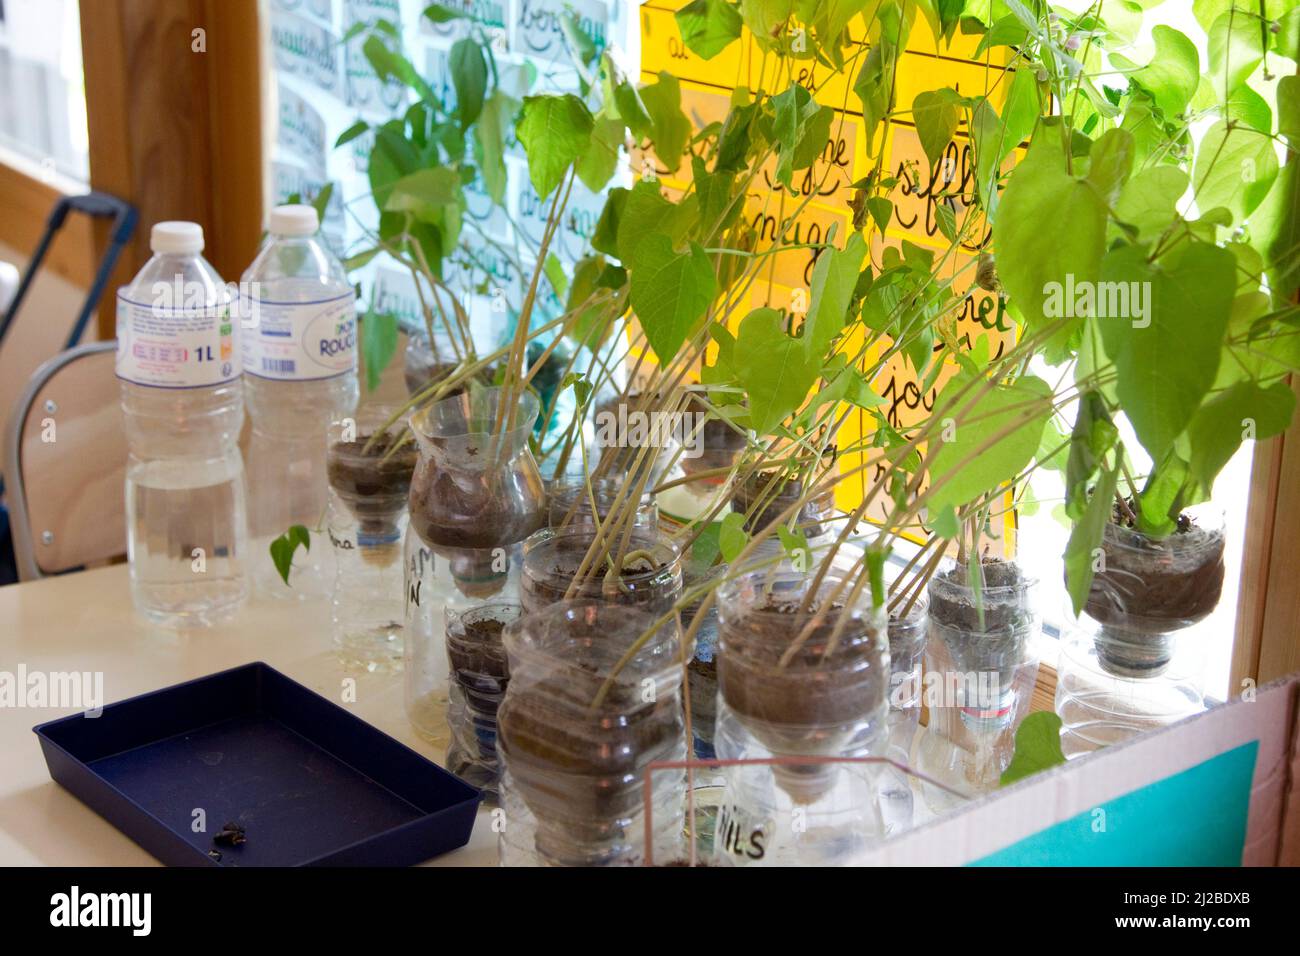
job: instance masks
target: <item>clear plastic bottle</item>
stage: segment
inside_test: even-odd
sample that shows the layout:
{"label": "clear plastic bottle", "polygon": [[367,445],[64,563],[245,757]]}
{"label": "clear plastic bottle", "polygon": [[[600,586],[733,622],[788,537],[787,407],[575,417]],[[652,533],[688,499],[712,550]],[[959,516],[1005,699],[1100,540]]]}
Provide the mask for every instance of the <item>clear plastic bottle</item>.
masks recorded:
{"label": "clear plastic bottle", "polygon": [[499,788],[503,827],[499,828],[501,863],[507,866],[612,866],[679,862],[686,856],[683,841],[685,730],[681,694],[680,635],[675,621],[662,622],[643,610],[601,601],[562,601],[511,622],[502,630],[510,680],[496,713],[496,754],[502,772]]}
{"label": "clear plastic bottle", "polygon": [[451,678],[445,641],[447,613],[458,613],[489,603],[511,603],[519,601],[519,576],[523,561],[521,545],[486,549],[434,549],[425,544],[414,527],[408,526],[404,545],[404,577],[405,613],[403,630],[405,703],[408,718],[417,735],[437,746],[448,745],[447,711]]}
{"label": "clear plastic bottle", "polygon": [[520,398],[514,430],[504,435],[493,432],[498,407],[508,396],[503,389],[485,388],[463,392],[423,407],[412,415],[411,426],[421,450],[408,497],[410,521],[405,543],[405,686],[407,715],[418,735],[439,746],[447,743],[446,711],[449,683],[444,614],[490,601],[517,601],[523,541],[545,520],[544,486],[527,441],[541,406],[536,396],[528,392]]}
{"label": "clear plastic bottle", "polygon": [[[696,761],[711,761],[717,757],[714,746],[718,693],[717,665],[718,609],[717,600],[710,600],[707,610],[704,606],[708,589],[728,573],[728,566],[724,564],[703,567],[688,561],[683,570],[683,591],[699,595],[680,610],[683,641],[689,637],[691,628],[695,627],[692,656],[686,670],[686,687],[690,713],[690,735]],[[697,859],[711,859],[718,812],[724,801],[726,777],[722,767],[699,766],[688,770],[687,838],[694,839]]]}
{"label": "clear plastic bottle", "polygon": [[713,837],[713,861],[723,865],[842,865],[856,863],[885,830],[878,801],[878,770],[863,758],[878,757],[886,744],[890,664],[886,617],[865,596],[849,600],[850,577],[838,569],[827,573],[813,598],[811,575],[775,569],[741,574],[719,587],[718,692],[714,744],[718,758],[738,762],[726,768],[726,790]]}
{"label": "clear plastic bottle", "polygon": [[[744,528],[753,536],[767,529],[781,518],[807,491],[804,482],[797,478],[785,478],[772,470],[754,472],[731,489],[730,511],[746,516]],[[832,537],[830,520],[834,507],[833,494],[828,491],[806,501],[793,516],[793,529],[803,535],[808,545],[809,555],[804,567],[810,566]],[[784,554],[785,549],[779,536],[772,532],[766,539],[758,543],[752,555],[758,561]],[[788,517],[783,523],[788,528],[791,521]]]}
{"label": "clear plastic bottle", "polygon": [[1222,511],[1202,505],[1181,515],[1176,532],[1159,538],[1112,522],[1105,526],[1102,542],[1105,562],[1099,566],[1079,619],[1066,629],[1058,666],[1055,708],[1062,721],[1061,746],[1068,759],[1167,725],[1203,710],[1207,636],[1195,625],[1209,617],[1220,600],[1224,575],[1225,534]]}
{"label": "clear plastic bottle", "polygon": [[1176,722],[1204,710],[1205,640],[1195,629],[1168,637],[1163,662],[1156,667],[1135,668],[1128,661],[1149,650],[1150,645],[1107,628],[1085,616],[1068,627],[1062,640],[1058,668],[1055,710],[1062,720],[1061,745],[1066,758],[1073,758]]}
{"label": "clear plastic bottle", "polygon": [[455,774],[483,791],[485,802],[496,803],[500,768],[497,756],[497,711],[508,686],[509,670],[503,639],[503,629],[521,616],[522,608],[514,603],[486,603],[461,612],[449,609],[446,613],[446,643],[451,676],[447,720],[452,736],[445,765]]}
{"label": "clear plastic bottle", "polygon": [[426,329],[417,328],[408,332],[403,361],[403,377],[409,395],[414,396],[425,390],[435,383],[445,378],[457,368],[457,363],[464,358],[464,349],[457,347],[450,337],[440,330],[436,331],[432,343]]}
{"label": "clear plastic bottle", "polygon": [[[401,669],[403,657],[404,591],[403,536],[407,526],[407,497],[416,454],[413,444],[401,444],[406,427],[395,405],[366,405],[353,417],[331,425],[327,466],[331,491],[328,537],[335,559],[335,577],[331,599],[334,640],[343,666],[374,672]],[[396,423],[386,431],[388,421]]]}
{"label": "clear plastic bottle", "polygon": [[297,553],[287,588],[270,559],[269,544],[292,525],[301,524],[313,532],[323,532],[329,498],[326,470],[327,433],[330,423],[350,415],[357,404],[355,293],[340,262],[319,237],[319,219],[313,206],[288,204],[272,209],[268,240],[241,279],[241,292],[245,296],[243,342],[244,385],[252,429],[248,467],[250,545],[253,552],[251,573],[259,591],[278,598],[319,599],[329,594],[334,571],[329,548],[321,546]]}
{"label": "clear plastic bottle", "polygon": [[220,276],[202,256],[203,228],[191,222],[159,222],[150,234],[153,254],[129,286],[118,292],[116,366],[129,453],[125,486],[131,585],[136,608],[149,619],[164,626],[210,625],[231,616],[247,598],[244,471],[237,440],[243,420],[238,322],[231,314],[230,295]]}
{"label": "clear plastic bottle", "polygon": [[932,811],[941,814],[964,801],[958,793],[971,797],[994,790],[1014,754],[1016,729],[1029,711],[1038,668],[1035,645],[1041,624],[1036,604],[1037,579],[1013,562],[987,558],[981,561],[982,584],[979,593],[968,581],[968,567],[965,563],[940,572],[930,579],[927,589],[929,627],[924,649],[924,699],[928,709],[927,732],[917,747],[919,769],[949,789],[925,786],[921,789]]}
{"label": "clear plastic bottle", "polygon": [[404,611],[403,647],[404,653],[404,701],[408,720],[417,734],[427,741],[441,747],[447,745],[449,737],[446,715],[449,683],[449,667],[443,639],[447,594],[439,588],[438,562],[446,562],[423,542],[414,528],[408,525],[404,543],[403,569]]}
{"label": "clear plastic bottle", "polygon": [[[922,667],[928,622],[925,598],[918,596],[905,611],[901,608],[890,614],[888,628],[891,660],[887,750],[884,755],[905,766],[909,765],[912,747],[919,724],[922,692]],[[879,799],[886,832],[890,835],[910,828],[914,819],[914,800],[910,776],[891,765],[881,769]]]}

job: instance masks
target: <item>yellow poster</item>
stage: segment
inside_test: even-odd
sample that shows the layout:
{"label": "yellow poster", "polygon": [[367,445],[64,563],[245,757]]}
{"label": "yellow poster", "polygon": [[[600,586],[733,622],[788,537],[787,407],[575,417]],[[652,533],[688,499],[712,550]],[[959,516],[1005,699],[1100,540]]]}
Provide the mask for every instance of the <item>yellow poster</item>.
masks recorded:
{"label": "yellow poster", "polygon": [[[986,95],[1000,109],[1009,84],[1004,67],[990,58],[973,60],[979,37],[955,35],[951,43],[941,44],[919,16],[898,66],[896,105],[903,115],[891,118],[875,153],[864,135],[860,101],[852,90],[852,70],[836,71],[813,61],[782,66],[791,76],[759,76],[766,60],[750,32],[707,61],[686,48],[674,15],[688,0],[650,0],[641,9],[641,81],[653,84],[663,70],[680,79],[682,109],[697,130],[724,119],[736,87],[778,90],[795,81],[813,93],[817,102],[836,111],[826,145],[814,165],[795,174],[792,191],[776,181],[775,160],[753,180],[745,211],[762,248],[769,248],[783,233],[789,247],[824,242],[834,225],[837,245],[842,245],[853,223],[852,186],[876,166],[878,152],[886,158],[882,168],[900,181],[893,194],[894,208],[882,242],[877,232],[870,257],[879,266],[884,245],[899,247],[905,241],[941,254],[950,244],[941,232],[939,207],[944,203],[960,217],[961,205],[973,202],[976,164],[964,119],[936,164],[929,163],[907,111],[917,93],[950,85],[962,96]],[[996,358],[1015,338],[999,297],[975,286],[975,266],[989,230],[979,224],[944,268],[962,302],[957,315],[957,337],[967,346],[988,337],[990,358]],[[905,430],[926,415],[955,366],[944,368],[926,387],[908,360],[896,355],[872,384],[885,403],[879,410],[896,429]],[[790,309],[792,297],[809,286],[818,250],[795,248],[770,256],[772,266],[750,290],[748,305]],[[841,471],[851,474],[837,487],[837,504],[847,511],[857,506],[884,468],[863,468],[865,452],[840,455]],[[689,186],[689,163],[670,171],[654,157],[634,157],[634,169],[651,168],[671,198],[679,195]],[[841,447],[850,446],[875,430],[867,412],[854,407],[837,435]],[[868,515],[882,521],[891,502],[881,494]],[[860,324],[849,331],[846,351],[864,340]],[[733,319],[737,323],[750,309],[741,307]],[[850,28],[862,29],[861,17]],[[777,65],[768,57],[769,73]]]}

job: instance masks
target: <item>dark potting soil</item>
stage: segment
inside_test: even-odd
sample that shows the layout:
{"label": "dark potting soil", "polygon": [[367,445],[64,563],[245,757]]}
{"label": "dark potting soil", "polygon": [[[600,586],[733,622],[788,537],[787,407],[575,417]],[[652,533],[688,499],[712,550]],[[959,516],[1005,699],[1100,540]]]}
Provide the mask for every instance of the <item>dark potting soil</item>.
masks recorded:
{"label": "dark potting soil", "polygon": [[974,604],[973,592],[967,587],[967,568],[962,564],[936,576],[940,580],[957,586],[959,590],[954,593],[945,588],[931,589],[929,595],[929,616],[948,627],[973,632],[995,633],[1013,630],[1024,622],[1023,598],[1013,595],[1003,599],[987,593],[995,589],[1014,588],[1023,582],[1023,575],[1019,567],[1012,563],[998,559],[986,558],[981,561],[983,598],[982,610]]}
{"label": "dark potting soil", "polygon": [[688,665],[692,680],[699,678],[705,681],[711,680],[716,681],[717,675],[717,660],[703,661],[698,658],[692,658]]}
{"label": "dark potting soil", "polygon": [[1187,514],[1180,515],[1176,530],[1164,539],[1153,539],[1115,529],[1131,529],[1133,522],[1116,504],[1112,520],[1103,537],[1104,567],[1095,573],[1084,611],[1102,625],[1114,626],[1130,633],[1168,633],[1200,620],[1212,613],[1220,598],[1225,571],[1224,560],[1224,532],[1202,528]]}
{"label": "dark potting soil", "polygon": [[483,618],[469,622],[466,627],[466,637],[477,646],[492,646],[499,645],[506,623],[496,618]]}
{"label": "dark potting soil", "polygon": [[[983,580],[981,608],[976,606],[973,591],[966,587],[967,569],[963,564],[937,575],[938,582],[956,585],[956,589],[932,586],[928,593],[929,616],[933,633],[942,640],[955,665],[962,671],[997,671],[1001,680],[1009,687],[1016,668],[1025,657],[1027,644],[1036,626],[1028,592],[1014,589],[1025,583],[1025,577],[1019,566],[993,557],[981,560]],[[1001,593],[989,593],[1002,588]]]}
{"label": "dark potting soil", "polygon": [[[715,450],[726,449],[735,451],[744,448],[748,442],[745,432],[734,427],[726,421],[716,417],[709,417],[699,431],[699,436],[704,450]],[[690,415],[711,415],[708,406],[696,395],[692,395],[683,410]]]}
{"label": "dark potting soil", "polygon": [[716,707],[718,678],[717,659],[702,661],[697,658],[692,658],[688,665],[689,679],[689,693],[693,734],[706,742],[712,742],[716,720]]}
{"label": "dark potting soil", "polygon": [[413,445],[405,445],[386,458],[389,442],[386,438],[380,440],[368,451],[364,450],[371,436],[363,435],[353,441],[335,443],[327,457],[326,466],[328,482],[362,524],[362,528],[377,533],[391,527],[404,506],[418,455]]}
{"label": "dark potting soil", "polygon": [[509,694],[498,710],[498,746],[507,759],[511,775],[536,816],[564,823],[577,843],[594,839],[611,818],[633,815],[642,806],[643,769],[653,761],[680,758],[684,718],[678,694],[664,695],[654,702],[642,701],[638,686],[617,686],[594,713],[587,710],[605,674],[583,666],[581,675],[568,668]]}
{"label": "dark potting soil", "polygon": [[[671,701],[641,702],[635,693],[614,693],[593,713],[586,712],[599,682],[591,685],[592,694],[576,702],[569,690],[546,680],[521,693],[511,695],[497,712],[502,736],[508,739],[511,758],[523,755],[549,763],[557,770],[591,776],[619,776],[658,757],[680,728],[681,714],[675,694]],[[567,697],[582,707],[556,706]]]}
{"label": "dark potting soil", "polygon": [[726,703],[738,714],[776,725],[820,727],[852,723],[871,713],[887,696],[887,678],[880,672],[881,654],[875,638],[859,623],[851,622],[840,633],[833,649],[828,653],[837,617],[834,609],[815,627],[787,664],[780,665],[783,656],[810,619],[811,613],[802,611],[797,603],[773,602],[720,625],[719,683]]}
{"label": "dark potting soil", "polygon": [[243,846],[247,841],[245,826],[232,822],[227,822],[219,833],[214,836],[212,841],[215,845],[231,847]]}
{"label": "dark potting soil", "polygon": [[[1136,530],[1137,524],[1136,516],[1138,504],[1130,497],[1125,499],[1123,507],[1117,499],[1112,505],[1111,524],[1130,530]],[[1176,520],[1174,534],[1185,534],[1197,527],[1193,518],[1186,513],[1181,513]]]}
{"label": "dark potting soil", "polygon": [[[617,591],[607,591],[603,585],[609,562],[601,560],[594,569],[588,571],[575,597],[642,608],[652,613],[666,613],[681,595],[682,581],[680,572],[669,564],[640,556],[625,564],[620,576],[622,585]],[[545,555],[552,560],[548,568],[539,571],[529,566],[525,557],[525,572],[521,581],[521,602],[527,610],[534,611],[563,600],[593,540],[581,535],[571,540],[559,538]],[[642,549],[647,542],[633,540],[632,550]]]}
{"label": "dark potting soil", "polygon": [[924,640],[926,630],[928,607],[924,599],[918,599],[908,610],[905,615],[896,610],[889,613],[888,628],[891,652],[897,649],[903,649],[913,644]]}
{"label": "dark potting soil", "polygon": [[495,716],[502,696],[508,687],[509,679],[508,660],[501,640],[505,622],[492,617],[468,622],[465,626],[465,638],[448,639],[447,646],[452,675],[464,692],[469,705],[484,716]]}
{"label": "dark potting soil", "polygon": [[707,450],[720,450],[737,451],[744,448],[747,440],[745,434],[723,420],[714,418],[706,421],[700,433],[702,440],[702,447]]}
{"label": "dark potting soil", "polygon": [[[735,457],[746,445],[746,435],[721,419],[710,417],[696,435],[698,454],[680,457],[678,463],[686,475],[692,476],[701,471],[727,467],[734,461]],[[694,401],[687,406],[688,413],[708,414],[704,406]],[[724,478],[713,478],[712,481],[721,482]]]}
{"label": "dark potting soil", "polygon": [[521,542],[544,524],[545,513],[542,489],[512,480],[512,476],[499,483],[497,474],[477,476],[477,480],[467,480],[464,474],[459,482],[455,475],[422,461],[415,471],[410,488],[410,520],[423,540],[433,545],[462,550],[485,550]]}
{"label": "dark potting soil", "polygon": [[515,672],[510,690],[498,711],[498,746],[518,793],[538,819],[537,850],[554,860],[582,862],[621,836],[624,823],[643,809],[645,768],[654,761],[681,759],[685,753],[683,706],[677,689],[645,699],[640,678],[660,669],[643,656],[636,657],[597,706],[592,706],[619,652],[609,646],[608,619],[601,624],[572,621],[564,632],[563,651],[525,675]]}
{"label": "dark potting soil", "polygon": [[388,438],[381,439],[368,451],[364,450],[372,435],[363,435],[350,442],[336,442],[327,461],[327,477],[332,488],[347,498],[404,498],[407,493],[418,456],[414,445],[407,444],[385,459],[389,446]]}

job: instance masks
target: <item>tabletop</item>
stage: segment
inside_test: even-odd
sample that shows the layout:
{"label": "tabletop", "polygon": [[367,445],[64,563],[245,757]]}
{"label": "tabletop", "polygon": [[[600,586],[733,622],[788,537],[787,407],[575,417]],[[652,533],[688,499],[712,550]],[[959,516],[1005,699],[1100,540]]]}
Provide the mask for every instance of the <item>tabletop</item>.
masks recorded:
{"label": "tabletop", "polygon": [[[126,565],[114,566],[0,588],[0,672],[102,672],[105,704],[254,661],[263,661],[336,703],[439,764],[446,750],[415,735],[404,716],[401,673],[367,673],[345,669],[334,653],[327,604],[256,597],[227,625],[202,630],[170,631],[150,625],[133,612]],[[20,693],[16,706],[0,706],[0,866],[31,865],[72,866],[151,865],[156,860],[50,779],[33,726],[80,709],[32,708]],[[496,838],[482,809],[467,846],[431,861],[430,865],[461,866],[496,865]]]}

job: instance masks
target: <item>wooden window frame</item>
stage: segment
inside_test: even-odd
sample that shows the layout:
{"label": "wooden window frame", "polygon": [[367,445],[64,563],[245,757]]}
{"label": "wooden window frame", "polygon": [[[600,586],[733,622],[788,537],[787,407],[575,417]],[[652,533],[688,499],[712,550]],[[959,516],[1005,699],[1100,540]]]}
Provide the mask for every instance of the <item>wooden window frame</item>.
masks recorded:
{"label": "wooden window frame", "polygon": [[[265,172],[262,144],[262,27],[259,0],[84,0],[80,5],[83,68],[89,141],[90,186],[131,202],[140,214],[135,238],[123,251],[108,289],[125,284],[149,256],[149,225],[162,219],[189,219],[204,225],[207,257],[228,282],[237,278],[256,253],[261,234]],[[0,241],[27,256],[33,252],[56,201],[77,187],[65,178],[43,179],[27,168],[0,160]],[[43,265],[82,288],[88,288],[108,241],[108,223],[95,223],[70,215]],[[100,304],[97,327],[100,338],[114,337],[114,297],[106,292]],[[195,30],[203,30],[204,53],[193,51]]]}
{"label": "wooden window frame", "polygon": [[[1256,445],[1251,478],[1246,528],[1241,529],[1249,545],[1244,551],[1231,680],[1234,695],[1250,686],[1249,681],[1261,684],[1300,670],[1300,412],[1288,430],[1278,437]],[[1292,387],[1300,399],[1300,381],[1292,375]]]}
{"label": "wooden window frame", "polygon": [[[262,232],[265,168],[262,144],[262,26],[259,0],[97,0],[81,3],[81,25],[90,151],[90,185],[132,202],[140,219],[133,242],[124,250],[109,288],[125,284],[149,256],[149,233],[152,223],[172,218],[199,222],[205,230],[205,255],[226,281],[236,281],[256,253]],[[114,298],[107,294],[99,309],[99,332],[105,338],[114,336]],[[107,229],[97,228],[96,259],[106,246]]]}

